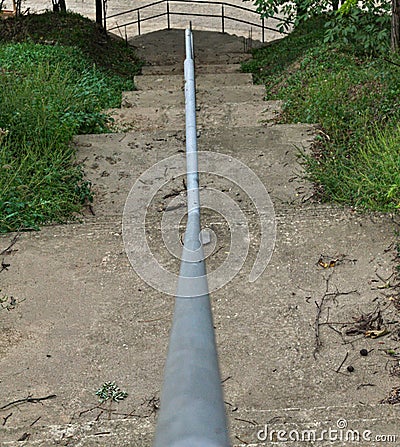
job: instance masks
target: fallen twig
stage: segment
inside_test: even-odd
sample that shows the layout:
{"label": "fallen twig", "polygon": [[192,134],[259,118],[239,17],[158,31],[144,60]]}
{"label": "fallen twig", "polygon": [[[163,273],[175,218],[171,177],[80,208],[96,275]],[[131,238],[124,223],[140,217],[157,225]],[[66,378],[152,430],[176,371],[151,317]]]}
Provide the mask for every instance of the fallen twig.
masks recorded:
{"label": "fallen twig", "polygon": [[315,348],[313,353],[314,359],[321,348],[322,344],[320,337],[320,326],[323,324],[327,324],[333,329],[331,325],[332,324],[329,320],[329,312],[328,315],[328,321],[321,323],[320,320],[324,303],[328,298],[332,298],[336,299],[340,296],[348,295],[359,292],[357,290],[353,290],[345,292],[341,292],[337,289],[336,292],[328,292],[329,288],[329,282],[334,272],[332,269],[332,273],[325,279],[326,285],[325,292],[321,299],[319,303],[315,301],[317,308],[317,312],[314,324],[315,340]]}
{"label": "fallen twig", "polygon": [[379,330],[382,328],[384,321],[383,322],[382,312],[379,303],[372,312],[365,314],[362,313],[359,317],[353,317],[354,322],[352,327],[351,327],[345,331],[345,335],[349,336],[361,334],[365,335],[367,331],[375,330]]}
{"label": "fallen twig", "polygon": [[0,407],[0,410],[2,410],[15,405],[22,403],[37,403],[41,401],[51,399],[56,397],[58,397],[54,394],[43,397],[37,397],[37,398],[29,396],[25,398],[16,400],[6,404]]}
{"label": "fallen twig", "polygon": [[0,253],[0,256],[7,254],[9,254],[12,247],[14,246],[18,239],[20,235],[20,233],[17,233],[13,238],[7,248],[3,249]]}
{"label": "fallen twig", "polygon": [[13,413],[12,412],[7,415],[8,416],[3,417],[3,421],[2,425],[4,426],[7,422],[7,420],[11,417]]}
{"label": "fallen twig", "polygon": [[316,358],[316,354],[317,354],[322,344],[320,337],[320,319],[322,311],[322,309],[325,299],[326,299],[329,288],[329,282],[332,275],[333,271],[332,272],[326,279],[326,285],[325,292],[319,304],[316,300],[315,303],[317,307],[317,312],[314,324],[315,338],[315,348],[313,354],[314,358]]}
{"label": "fallen twig", "polygon": [[248,423],[254,426],[256,426],[259,424],[254,421],[252,421],[240,418],[234,418],[235,420]]}
{"label": "fallen twig", "polygon": [[339,372],[346,361],[348,357],[349,353],[347,351],[346,354],[343,360],[337,369],[336,372],[339,373]]}
{"label": "fallen twig", "polygon": [[319,322],[322,310],[322,307],[326,297],[324,294],[319,305],[317,301],[315,301],[315,303],[317,307],[317,315],[316,315],[314,327],[315,331],[315,348],[313,354],[314,358],[316,358],[316,354],[317,354],[322,344],[320,337],[320,322]]}
{"label": "fallen twig", "polygon": [[41,418],[41,416],[38,417],[38,418],[33,421],[30,425],[30,427],[31,427],[38,422]]}
{"label": "fallen twig", "polygon": [[231,412],[233,412],[238,411],[238,407],[233,405],[232,403],[225,401],[224,402],[225,404],[231,407]]}
{"label": "fallen twig", "polygon": [[240,436],[235,435],[235,438],[241,442],[242,443],[246,445],[249,445],[250,443],[241,439],[241,438],[238,437]]}
{"label": "fallen twig", "polygon": [[5,262],[4,258],[1,262],[1,268],[0,273],[4,270],[8,270],[8,266],[9,268],[11,264]]}

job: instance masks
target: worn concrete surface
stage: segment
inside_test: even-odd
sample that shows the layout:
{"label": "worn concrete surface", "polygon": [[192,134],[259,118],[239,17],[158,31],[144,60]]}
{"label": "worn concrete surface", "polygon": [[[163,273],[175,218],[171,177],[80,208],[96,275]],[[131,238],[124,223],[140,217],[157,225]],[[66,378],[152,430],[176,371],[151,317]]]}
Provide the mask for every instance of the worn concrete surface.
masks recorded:
{"label": "worn concrete surface", "polygon": [[[235,67],[242,62],[251,58],[251,49],[259,47],[263,44],[258,40],[250,39],[230,34],[215,33],[215,32],[195,29],[193,32],[194,40],[194,50],[196,58],[196,64],[202,67],[199,74],[203,72],[216,73],[220,72],[223,65],[228,65],[227,72],[232,72],[232,66]],[[174,68],[169,67],[163,74],[170,73],[172,69],[175,72],[184,72],[181,63],[183,61],[185,52],[185,44],[184,29],[171,29],[154,31],[142,36],[136,36],[129,39],[129,43],[136,48],[138,55],[146,61],[146,65],[160,67],[156,70],[160,71],[160,68],[173,65]],[[168,36],[168,51],[165,51],[166,36]],[[212,65],[212,67],[205,69],[206,65]],[[187,24],[185,26],[181,28],[187,28]],[[223,48],[223,52],[218,50]],[[212,44],[209,43],[213,40]]]}
{"label": "worn concrete surface", "polygon": [[[312,203],[312,186],[300,180],[299,150],[308,151],[316,128],[306,125],[258,125],[254,116],[254,127],[202,129],[199,135],[199,149],[209,154],[218,152],[239,160],[251,169],[264,184],[274,205],[277,233],[272,259],[257,281],[249,283],[248,276],[261,243],[261,210],[256,208],[244,190],[245,178],[235,184],[226,176],[202,173],[202,198],[209,189],[220,191],[241,209],[251,235],[242,239],[250,248],[243,267],[233,280],[212,294],[215,327],[232,441],[235,445],[263,445],[256,434],[267,425],[274,430],[337,429],[338,420],[345,420],[349,429],[372,431],[373,435],[396,435],[399,441],[398,407],[379,404],[400,381],[389,373],[396,361],[383,350],[399,348],[398,311],[391,305],[393,264],[396,223],[390,216],[375,214],[361,215],[352,210]],[[96,193],[92,211],[87,210],[82,223],[47,227],[39,232],[22,233],[13,247],[1,256],[4,264],[11,264],[0,273],[2,302],[0,317],[0,446],[150,446],[153,434],[174,298],[147,285],[133,270],[126,255],[121,225],[125,201],[136,180],[156,163],[176,154],[174,161],[149,181],[161,186],[155,197],[138,196],[136,206],[147,200],[146,236],[153,254],[165,268],[176,273],[180,261],[168,251],[160,231],[161,220],[174,213],[176,200],[185,204],[184,186],[182,182],[184,129],[158,130],[76,137],[77,158],[82,161]],[[203,211],[203,226],[213,230],[214,249],[208,254],[207,265],[210,275],[225,263],[232,247],[227,216],[216,205]],[[380,307],[384,325],[390,333],[378,339],[345,335],[361,315]],[[96,389],[111,379],[130,395],[113,408],[110,422],[107,411],[97,408]],[[248,98],[242,93],[236,104],[259,101],[250,85]],[[350,445],[343,441],[323,440],[300,445]],[[0,252],[7,247],[14,235],[0,237]],[[140,105],[140,96],[135,96],[129,110]],[[213,166],[214,172],[227,172],[226,166]],[[158,112],[152,108],[147,118],[150,122]],[[174,236],[178,237],[184,226],[183,220]],[[383,445],[375,438],[366,445]],[[362,348],[370,352],[367,357],[359,355]],[[32,401],[11,402],[29,397]],[[206,94],[212,96],[212,82]],[[38,401],[33,398],[55,397]],[[212,62],[218,62],[217,51]]]}
{"label": "worn concrete surface", "polygon": [[[290,432],[298,433],[306,439],[300,443],[307,446],[316,445],[315,442],[307,442],[314,434],[315,440],[322,436],[323,431],[336,430],[337,441],[318,441],[319,446],[347,446],[355,442],[361,445],[360,441],[365,445],[396,445],[392,435],[398,431],[398,410],[391,408],[386,408],[381,411],[386,423],[385,430],[381,431],[380,423],[376,418],[375,407],[363,405],[357,405],[351,408],[351,418],[346,420],[348,429],[339,430],[338,423],[343,424],[343,407],[331,407],[328,413],[324,407],[309,410],[291,409],[284,414],[279,410],[253,411],[233,411],[237,414],[231,418],[237,429],[234,441],[236,446],[274,445],[270,440],[277,439],[277,430],[284,430],[279,436],[288,438]],[[152,420],[133,418],[107,421],[91,422],[79,424],[53,425],[44,430],[39,428],[33,430],[36,441],[30,442],[29,446],[46,447],[58,445],[73,445],[77,447],[101,447],[105,446],[122,447],[128,446],[137,447],[148,446],[151,442],[150,432],[152,428]],[[25,446],[25,442],[7,441],[3,445],[8,447]],[[7,439],[14,439],[20,434],[16,430],[7,430],[6,435]],[[374,442],[378,432],[382,436],[386,436],[389,440],[385,442],[380,441]],[[351,436],[359,436],[359,441],[345,441],[347,433]],[[283,443],[291,447],[298,446],[300,442],[292,442],[288,440]],[[259,442],[258,437],[267,438],[264,442]],[[343,441],[338,438],[341,434]]]}
{"label": "worn concrete surface", "polygon": [[[94,183],[95,191],[99,194],[93,208],[96,216],[121,215],[128,194],[136,179],[147,169],[168,157],[181,154],[180,171],[184,172],[185,133],[182,129],[178,131],[159,131],[80,136],[75,141],[78,151],[79,159],[85,160],[86,171]],[[312,189],[297,176],[301,169],[297,162],[299,150],[309,148],[313,137],[313,126],[305,125],[281,125],[231,129],[202,129],[198,139],[198,150],[224,153],[240,160],[252,169],[262,180],[274,202],[275,209],[285,204],[300,203],[312,194]],[[232,185],[220,178],[211,178],[205,186],[229,189]],[[165,188],[164,196],[178,187],[173,183]],[[161,200],[161,206],[166,206],[169,200]],[[244,193],[240,199],[245,200]]]}
{"label": "worn concrete surface", "polygon": [[[202,65],[198,63],[196,65],[196,74],[219,73],[236,73],[241,72],[241,65],[239,64],[230,63],[229,65],[225,64],[217,64],[209,65],[211,64]],[[183,74],[183,65],[146,65],[142,67],[142,75],[155,74]],[[241,53],[244,58],[239,60],[242,61],[247,57],[251,56],[247,53]]]}
{"label": "worn concrete surface", "polygon": [[[254,127],[255,125],[267,122],[272,122],[277,116],[281,109],[280,104],[275,101],[264,102],[260,101],[255,103],[251,102],[235,103],[225,103],[222,109],[220,104],[216,105],[209,105],[203,102],[197,106],[197,123],[199,129],[208,128],[237,128]],[[112,109],[108,111],[113,120],[113,126],[118,129],[129,130],[157,130],[161,129],[178,130],[184,128],[185,124],[185,112],[183,107],[165,106],[156,105],[158,106],[139,106],[123,109]]]}
{"label": "worn concrete surface", "polygon": [[[265,92],[265,87],[260,85],[228,86],[213,87],[212,89],[202,88],[198,85],[196,89],[196,104],[201,107],[203,105],[214,105],[237,103],[243,104],[247,102],[260,103],[264,103],[263,99]],[[169,89],[162,89],[160,90],[145,90],[128,92],[124,92],[122,98],[122,108],[136,107],[139,103],[141,107],[152,107],[155,103],[158,106],[179,106],[181,109],[184,105],[184,97],[181,90]]]}
{"label": "worn concrete surface", "polygon": [[[373,302],[377,297],[383,306],[388,302],[376,288],[378,276],[388,277],[392,268],[390,253],[384,253],[393,241],[390,220],[382,216],[366,219],[354,213],[322,207],[307,207],[302,209],[282,208],[278,211],[278,236],[273,258],[261,278],[251,285],[246,280],[258,241],[255,236],[244,270],[227,286],[213,294],[215,324],[223,379],[229,378],[224,385],[227,409],[232,419],[251,409],[259,421],[263,411],[275,409],[277,414],[286,415],[289,408],[308,409],[310,416],[314,407],[342,406],[340,417],[350,420],[354,418],[352,406],[356,404],[375,405],[386,396],[395,382],[388,374],[385,355],[379,348],[397,344],[394,340],[347,339],[350,344],[343,344],[343,338],[326,326],[321,327],[322,348],[314,360],[316,306],[325,294],[327,284],[330,297],[323,310],[322,321],[345,321],[374,307]],[[133,273],[125,254],[118,216],[89,219],[86,224],[47,228],[40,233],[25,234],[15,246],[16,252],[9,256],[10,270],[2,274],[2,292],[15,296],[18,303],[14,309],[2,314],[2,326],[9,341],[2,349],[0,402],[5,403],[31,395],[35,397],[57,394],[57,398],[38,404],[27,404],[2,410],[2,418],[12,413],[5,427],[22,427],[9,435],[31,431],[28,425],[41,416],[38,426],[90,420],[98,414],[99,410],[82,413],[96,405],[95,391],[105,380],[114,380],[129,392],[129,398],[118,405],[119,412],[137,414],[145,418],[147,440],[154,422],[149,401],[159,395],[173,299],[151,289]],[[317,265],[321,253],[333,256],[345,254],[342,264],[328,271]],[[385,406],[375,406],[374,426],[382,430],[387,427]],[[172,271],[178,264],[162,248],[154,254]],[[217,251],[208,262],[210,272],[222,261]],[[147,230],[154,233],[158,225],[151,215]],[[230,241],[221,237],[217,247],[226,250]],[[349,358],[340,374],[335,372],[347,353]],[[361,347],[372,351],[366,359],[358,354]],[[233,435],[241,435],[233,419]],[[346,372],[347,365],[354,365],[354,373]],[[393,312],[385,317],[391,320],[396,318]],[[129,445],[139,445],[140,436]],[[221,224],[215,217],[211,225]],[[139,428],[143,422],[141,417],[137,422]]]}
{"label": "worn concrete surface", "polygon": [[[203,85],[200,78],[197,89],[197,124],[199,129],[245,127],[254,127],[257,123],[272,122],[277,116],[281,109],[281,101],[263,101],[265,88],[262,86],[248,85],[220,86],[211,88]],[[169,87],[167,89],[145,90],[123,93],[122,108],[108,110],[114,121],[114,127],[126,130],[138,130],[183,129],[185,121],[184,110],[184,96],[181,89]]]}
{"label": "worn concrete surface", "polygon": [[[220,73],[218,74],[203,74],[196,77],[196,82],[199,87],[203,89],[209,89],[215,86],[244,85],[252,85],[252,75],[249,73],[230,73],[226,74]],[[135,84],[138,90],[182,89],[184,85],[183,75],[179,74],[174,75],[155,75],[137,76],[135,79]]]}

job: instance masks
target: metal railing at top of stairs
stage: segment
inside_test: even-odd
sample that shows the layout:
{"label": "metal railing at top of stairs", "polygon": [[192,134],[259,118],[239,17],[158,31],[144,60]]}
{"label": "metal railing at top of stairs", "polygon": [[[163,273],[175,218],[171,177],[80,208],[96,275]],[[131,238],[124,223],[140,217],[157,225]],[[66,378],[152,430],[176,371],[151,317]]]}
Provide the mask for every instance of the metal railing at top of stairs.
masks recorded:
{"label": "metal railing at top of stairs", "polygon": [[200,235],[200,210],[196,120],[195,76],[193,52],[193,38],[191,30],[187,28],[185,35],[186,58],[184,63],[185,83],[186,137],[187,190],[188,217],[184,240],[179,278],[175,302],[174,314],[164,375],[164,381],[161,396],[161,402],[153,447],[230,447],[230,442],[228,433],[211,309],[203,251]]}
{"label": "metal railing at top of stairs", "polygon": [[[265,19],[257,12],[249,8],[225,2],[221,2],[209,0],[157,0],[159,1],[107,16],[104,21],[104,25],[110,19],[127,15],[136,15],[136,18],[125,23],[116,25],[108,28],[109,31],[118,30],[124,27],[126,36],[126,26],[137,25],[138,35],[141,35],[141,24],[146,21],[152,20],[166,16],[167,18],[167,29],[171,29],[171,16],[183,16],[200,17],[221,18],[221,31],[225,34],[226,22],[228,20],[249,25],[256,28],[261,29],[262,42],[265,42],[265,30],[268,30],[283,34],[287,34],[285,31],[270,27],[265,25]],[[175,3],[180,4],[194,4],[219,5],[221,8],[221,14],[197,13],[195,11],[187,12],[171,11],[171,5]],[[226,15],[226,7],[253,14],[257,16],[258,22],[251,21]],[[165,4],[166,8],[165,12],[158,13],[144,18],[141,15],[141,11],[161,4]],[[271,17],[271,20],[279,21],[279,18]]]}

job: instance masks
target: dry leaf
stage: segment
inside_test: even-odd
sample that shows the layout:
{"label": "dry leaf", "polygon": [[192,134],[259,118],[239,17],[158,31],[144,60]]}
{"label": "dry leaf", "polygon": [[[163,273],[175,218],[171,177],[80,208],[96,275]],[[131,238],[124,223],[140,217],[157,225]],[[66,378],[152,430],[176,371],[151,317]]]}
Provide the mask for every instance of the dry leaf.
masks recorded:
{"label": "dry leaf", "polygon": [[369,330],[364,333],[365,337],[369,337],[373,339],[378,338],[387,334],[391,332],[386,329],[385,327],[384,329],[378,330]]}

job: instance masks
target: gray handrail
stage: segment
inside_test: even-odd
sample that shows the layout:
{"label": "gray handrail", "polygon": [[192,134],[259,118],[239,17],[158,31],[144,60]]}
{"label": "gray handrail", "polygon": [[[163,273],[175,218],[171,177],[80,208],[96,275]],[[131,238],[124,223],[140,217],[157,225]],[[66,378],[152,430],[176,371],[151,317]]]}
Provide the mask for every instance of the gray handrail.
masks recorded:
{"label": "gray handrail", "polygon": [[[170,16],[174,15],[179,16],[216,17],[221,17],[222,21],[222,32],[225,32],[225,20],[230,20],[235,22],[244,23],[262,30],[262,43],[265,39],[265,30],[268,30],[283,34],[289,34],[281,29],[276,29],[265,25],[265,19],[261,17],[259,13],[249,8],[225,2],[221,2],[210,0],[159,0],[151,3],[107,16],[106,20],[130,14],[136,13],[137,19],[113,26],[107,30],[111,31],[136,24],[138,25],[138,33],[140,36],[140,26],[141,22],[150,20],[164,16],[167,16],[168,29],[170,29]],[[208,4],[221,6],[221,15],[206,13],[197,13],[193,11],[189,12],[177,12],[171,11],[170,4],[173,3],[181,3],[185,4],[189,3],[196,4]],[[254,14],[255,14],[261,23],[252,21],[245,20],[230,16],[225,14],[225,7],[239,10]],[[163,3],[166,3],[166,11],[145,18],[141,18],[140,13],[143,10]],[[274,17],[270,17],[271,20],[279,21],[281,19]]]}
{"label": "gray handrail", "polygon": [[[207,4],[222,5],[227,6],[249,12],[258,14],[252,9],[237,5],[229,3],[210,0],[168,0],[171,3],[188,3]],[[166,2],[167,0],[158,0],[158,1],[145,5],[141,6],[125,11],[108,16],[108,18],[112,18],[126,14],[134,12],[138,10],[148,8],[152,6]],[[276,20],[280,20],[280,19],[273,17],[270,19]]]}
{"label": "gray handrail", "polygon": [[190,28],[185,33],[186,58],[184,63],[185,81],[186,142],[188,218],[184,241],[175,305],[173,323],[170,335],[169,346],[164,375],[164,380],[155,438],[153,447],[229,447],[230,443],[228,433],[212,316],[202,245],[200,237],[200,209],[196,122],[195,75],[193,53],[193,38]]}

